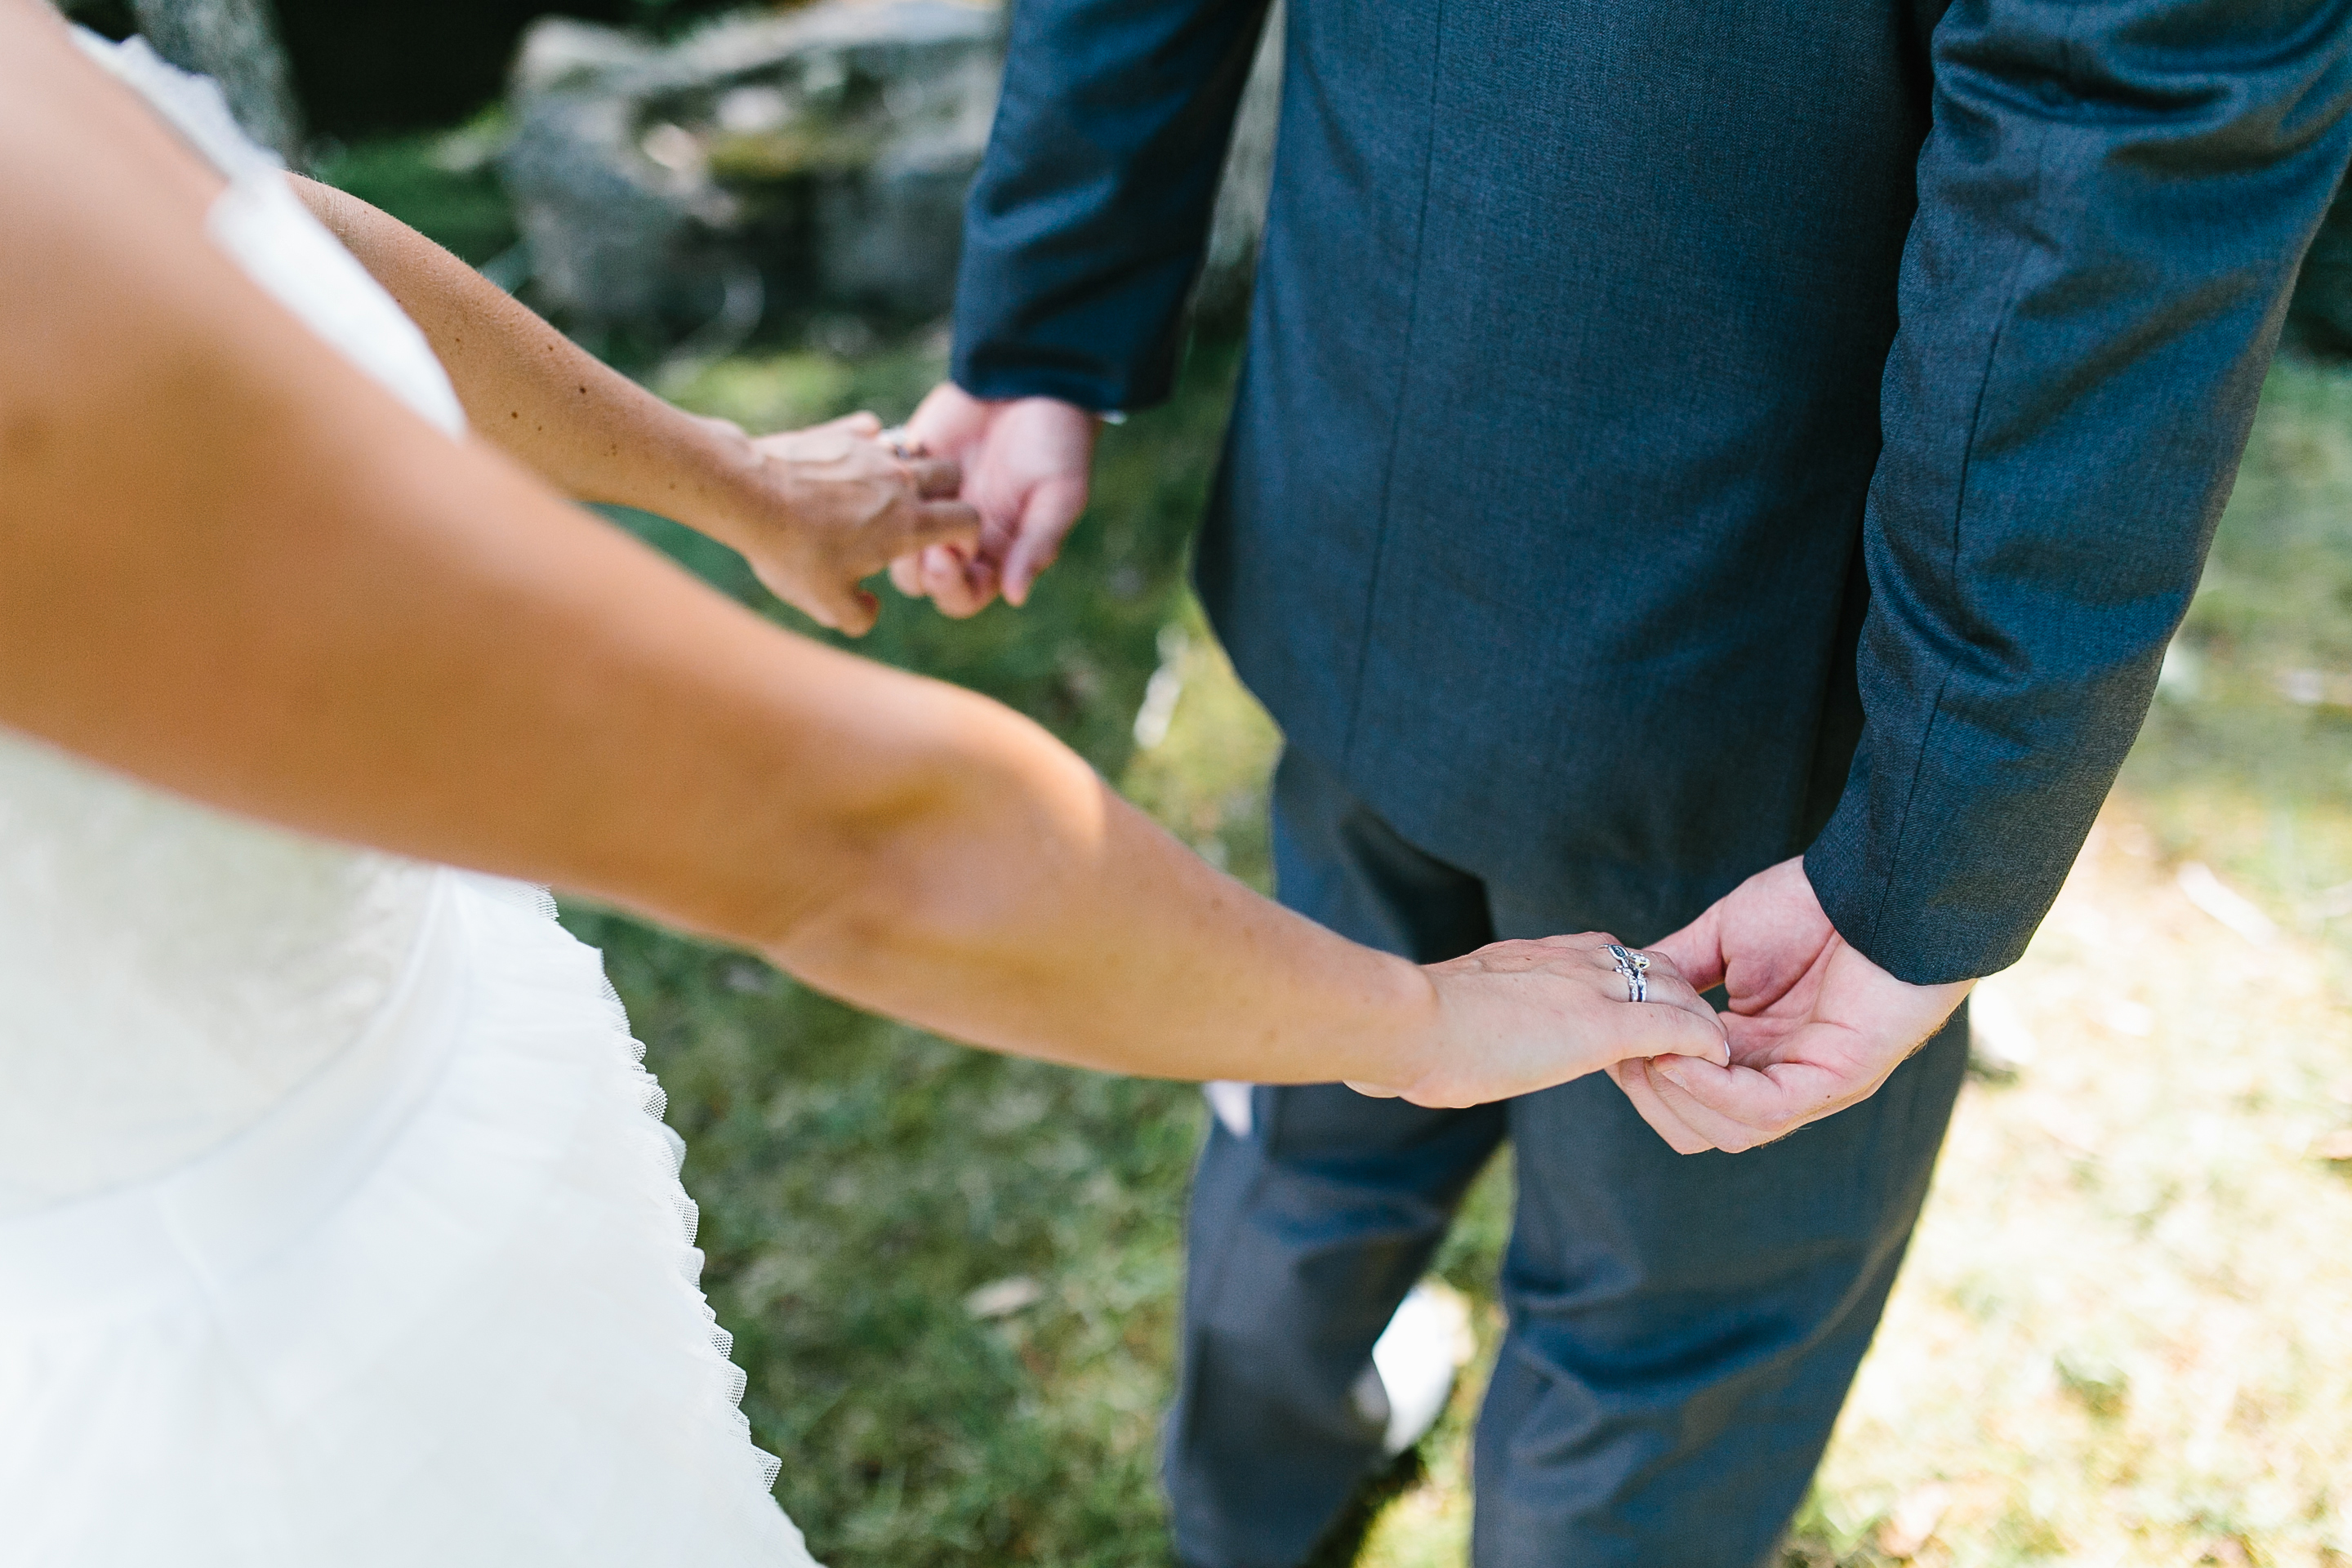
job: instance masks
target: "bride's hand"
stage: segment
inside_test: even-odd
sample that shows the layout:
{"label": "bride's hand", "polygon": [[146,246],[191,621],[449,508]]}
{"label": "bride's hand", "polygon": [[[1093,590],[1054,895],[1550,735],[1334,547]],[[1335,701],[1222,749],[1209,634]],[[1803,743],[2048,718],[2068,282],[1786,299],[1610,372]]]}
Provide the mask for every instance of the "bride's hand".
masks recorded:
{"label": "bride's hand", "polygon": [[1729,1060],[1726,1033],[1714,1012],[1663,953],[1649,953],[1645,1002],[1631,1002],[1606,933],[1590,933],[1496,942],[1458,959],[1423,968],[1437,994],[1437,1021],[1412,1081],[1391,1085],[1351,1083],[1360,1092],[1435,1107],[1469,1106],[1541,1089],[1629,1058],[1672,1055],[1698,1057],[1721,1066]]}
{"label": "bride's hand", "polygon": [[881,422],[863,412],[803,430],[750,438],[750,460],[730,490],[730,516],[708,529],[743,553],[763,585],[827,627],[860,637],[875,624],[877,601],[857,584],[897,559],[934,544],[972,545],[978,537],[979,519],[973,509],[954,499],[961,480],[956,465],[914,453],[900,456],[880,438]]}

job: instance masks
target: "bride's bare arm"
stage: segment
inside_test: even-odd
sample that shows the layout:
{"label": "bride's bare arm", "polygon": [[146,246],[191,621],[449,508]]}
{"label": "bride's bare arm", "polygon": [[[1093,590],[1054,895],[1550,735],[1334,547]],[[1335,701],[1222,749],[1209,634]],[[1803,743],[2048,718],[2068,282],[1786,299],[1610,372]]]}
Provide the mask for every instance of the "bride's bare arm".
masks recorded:
{"label": "bride's bare arm", "polygon": [[872,626],[877,605],[856,585],[912,549],[976,538],[977,515],[952,499],[959,481],[952,465],[920,458],[901,462],[876,439],[881,422],[866,413],[810,430],[751,438],[730,422],[688,416],[584,353],[549,323],[431,240],[364,202],[316,182],[296,179],[297,194],[417,322],[445,366],[478,434],[572,498],[639,507],[697,528],[743,553],[771,589],[823,624],[860,635]]}
{"label": "bride's bare arm", "polygon": [[1591,942],[1507,944],[1426,971],[1350,944],[1252,894],[1185,852],[1035,726],[976,695],[879,668],[774,628],[572,507],[481,444],[450,442],[327,351],[210,247],[200,225],[215,183],[71,49],[33,0],[0,0],[0,712],[1,721],[196,798],[332,837],[557,883],[755,949],[823,989],[982,1045],[1118,1070],[1290,1082],[1346,1077],[1442,1103],[1517,1093],[1639,1053],[1723,1054],[1711,1013],[1668,974],[1654,982],[1666,1006],[1623,1004]]}

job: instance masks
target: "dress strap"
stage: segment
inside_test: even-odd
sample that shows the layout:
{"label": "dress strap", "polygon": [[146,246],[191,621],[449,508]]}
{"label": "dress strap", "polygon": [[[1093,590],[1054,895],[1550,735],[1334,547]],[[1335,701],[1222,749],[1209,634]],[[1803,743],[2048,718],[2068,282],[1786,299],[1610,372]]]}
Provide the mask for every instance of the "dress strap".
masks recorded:
{"label": "dress strap", "polygon": [[276,155],[250,140],[237,124],[218,85],[210,79],[182,70],[162,58],[143,37],[134,37],[116,45],[79,26],[71,29],[75,41],[95,63],[138,93],[180,138],[231,182],[264,171],[283,171],[284,164]]}
{"label": "dress strap", "polygon": [[464,410],[439,362],[413,321],[295,196],[277,156],[248,139],[236,124],[216,83],[170,66],[140,37],[114,45],[81,28],[73,35],[87,55],[141,97],[164,124],[226,178],[228,184],[208,214],[207,231],[215,245],[309,328],[436,427],[454,437],[465,430]]}

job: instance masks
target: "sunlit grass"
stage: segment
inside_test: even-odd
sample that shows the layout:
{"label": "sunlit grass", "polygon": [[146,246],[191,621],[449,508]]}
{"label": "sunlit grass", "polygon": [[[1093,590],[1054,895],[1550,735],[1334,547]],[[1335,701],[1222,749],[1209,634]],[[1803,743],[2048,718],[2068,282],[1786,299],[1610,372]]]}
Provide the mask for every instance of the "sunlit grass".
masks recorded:
{"label": "sunlit grass", "polygon": [[2352,372],[2289,360],[2274,368],[2240,481],[2149,726],[2123,779],[2168,857],[2201,858],[2256,893],[2279,920],[2322,942],[2339,986],[2352,986]]}
{"label": "sunlit grass", "polygon": [[2013,1082],[1969,1086],[1906,1275],[1826,1468],[1814,1511],[1819,1542],[1885,1548],[1902,1507],[1936,1529],[1918,1556],[1935,1563],[2325,1563],[2352,1545],[2352,1185],[2311,1152],[2345,1117],[2347,1020],[2314,948],[2290,940],[2260,951],[2186,899],[2128,800],[2114,808],[2025,962],[1986,989],[2032,1047]]}
{"label": "sunlit grass", "polygon": [[[2352,1563],[2352,1163],[2322,1158],[2323,1141],[2352,1124],[2352,1016],[2344,1006],[2352,960],[2352,375],[2289,360],[2274,370],[2242,477],[2159,701],[2100,832],[2024,962],[1986,985],[1983,1010],[2007,1048],[2028,1056],[2006,1082],[1986,1074],[1968,1087],[1909,1261],[1788,1556],[1818,1564],[2333,1564]],[[1469,1516],[1459,1433],[1461,1398],[1421,1489],[1390,1508],[1360,1561],[1381,1568],[1464,1563]],[[2210,863],[2283,928],[2275,944],[2260,949],[2191,903],[2176,875],[2189,860]]]}

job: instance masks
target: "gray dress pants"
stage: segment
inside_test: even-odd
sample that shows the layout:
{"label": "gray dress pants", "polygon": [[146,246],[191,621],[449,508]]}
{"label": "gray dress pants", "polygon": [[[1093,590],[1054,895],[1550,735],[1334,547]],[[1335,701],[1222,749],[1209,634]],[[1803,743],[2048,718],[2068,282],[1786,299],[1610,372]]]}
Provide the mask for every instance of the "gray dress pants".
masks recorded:
{"label": "gray dress pants", "polygon": [[[1179,1394],[1169,1421],[1164,1465],[1179,1557],[1198,1568],[1296,1568],[1378,1463],[1384,1415],[1354,1394],[1378,1333],[1433,1254],[1466,1187],[1504,1139],[1517,1159],[1517,1214],[1500,1282],[1509,1326],[1476,1431],[1475,1564],[1486,1568],[1752,1568],[1769,1561],[1812,1472],[1882,1309],[1918,1211],[1966,1066],[1964,1015],[1906,1063],[1872,1099],[1757,1152],[1675,1155],[1602,1074],[1493,1107],[1443,1111],[1358,1096],[1340,1085],[1256,1089],[1246,1139],[1213,1125],[1192,1192]],[[1570,889],[1505,889],[1436,861],[1401,839],[1327,768],[1294,752],[1276,773],[1276,866],[1283,901],[1352,939],[1427,963],[1500,937],[1531,937],[1603,925]]]}

